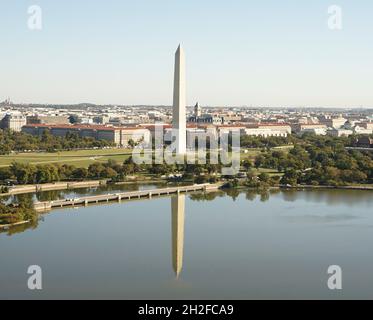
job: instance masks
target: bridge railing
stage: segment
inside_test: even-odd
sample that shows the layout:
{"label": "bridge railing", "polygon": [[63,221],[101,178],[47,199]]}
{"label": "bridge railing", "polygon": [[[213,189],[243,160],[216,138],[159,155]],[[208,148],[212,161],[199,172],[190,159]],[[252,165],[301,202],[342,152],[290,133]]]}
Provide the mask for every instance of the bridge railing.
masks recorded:
{"label": "bridge railing", "polygon": [[120,193],[115,193],[82,197],[78,198],[68,199],[61,199],[52,201],[40,202],[36,202],[33,207],[38,211],[48,211],[53,208],[70,206],[86,204],[98,202],[108,201],[123,200],[127,199],[145,197],[143,196],[150,197],[160,195],[165,195],[173,193],[217,189],[221,185],[215,184],[200,184],[196,185],[182,186],[163,188],[145,190],[131,191]]}

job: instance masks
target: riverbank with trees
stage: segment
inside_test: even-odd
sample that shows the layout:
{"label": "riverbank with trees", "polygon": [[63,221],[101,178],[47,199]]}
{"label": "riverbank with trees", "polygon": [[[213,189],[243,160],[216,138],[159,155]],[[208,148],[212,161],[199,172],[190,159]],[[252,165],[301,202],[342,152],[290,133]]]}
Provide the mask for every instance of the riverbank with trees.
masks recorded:
{"label": "riverbank with trees", "polygon": [[5,203],[2,201],[0,201],[0,226],[5,227],[19,224],[20,223],[32,223],[37,221],[39,214],[35,211],[32,195],[24,194],[25,195],[20,195],[11,203]]}
{"label": "riverbank with trees", "polygon": [[[304,135],[303,137],[274,138],[246,139],[245,145],[256,147],[255,152],[248,155],[244,152],[240,154],[241,160],[239,172],[234,176],[225,176],[221,174],[223,165],[209,163],[209,152],[207,156],[207,163],[183,164],[136,164],[131,156],[127,156],[124,161],[120,162],[110,159],[105,162],[94,162],[85,167],[79,167],[74,165],[54,163],[36,165],[28,163],[13,162],[10,166],[0,168],[0,182],[3,186],[1,191],[5,194],[10,182],[18,185],[51,183],[63,181],[83,181],[104,180],[110,183],[128,183],[142,181],[147,181],[200,184],[207,183],[222,183],[226,189],[243,188],[251,188],[261,190],[284,187],[293,188],[346,188],[366,190],[370,190],[373,185],[373,151],[353,150],[345,148],[352,145],[354,137],[346,137],[338,138],[323,136]],[[2,223],[14,223],[29,220],[35,216],[29,207],[22,202],[8,204],[3,202],[0,208]],[[291,147],[282,148],[283,144],[288,147],[291,142]]]}
{"label": "riverbank with trees", "polygon": [[113,147],[115,143],[105,140],[99,140],[89,137],[80,138],[76,133],[69,133],[64,137],[53,136],[48,130],[45,130],[41,136],[35,136],[21,132],[17,132],[10,130],[0,130],[0,155],[6,155],[12,152],[21,152],[26,150],[31,151],[36,151],[41,150],[50,152],[54,152],[64,150],[85,149],[109,147]]}
{"label": "riverbank with trees", "polygon": [[[19,185],[28,184],[38,184],[62,181],[79,181],[105,179],[113,182],[128,181],[128,179],[169,179],[199,183],[214,182],[222,180],[232,181],[237,178],[245,178],[247,185],[251,186],[258,183],[265,184],[300,185],[327,186],[368,185],[373,183],[373,152],[346,149],[346,146],[351,145],[351,138],[335,138],[327,136],[316,136],[306,135],[300,138],[296,137],[287,138],[277,137],[277,141],[272,138],[267,138],[267,148],[256,149],[254,153],[247,154],[244,152],[240,154],[241,160],[240,172],[234,177],[221,175],[222,164],[209,164],[209,152],[207,156],[207,163],[183,164],[136,164],[129,155],[121,162],[111,159],[105,162],[94,162],[85,167],[58,163],[36,164],[13,162],[10,166],[0,168],[0,182],[5,186],[7,181],[12,181]],[[279,148],[278,143],[293,142],[292,148]],[[255,146],[266,143],[264,138],[251,141]]]}
{"label": "riverbank with trees", "polygon": [[268,150],[263,152],[255,158],[255,168],[271,168],[283,173],[280,183],[286,185],[340,186],[355,185],[369,185],[373,183],[373,150],[362,151],[345,149],[352,144],[353,138],[351,137],[335,138],[327,136],[318,136],[306,135],[295,144],[293,148],[286,153],[279,150]]}

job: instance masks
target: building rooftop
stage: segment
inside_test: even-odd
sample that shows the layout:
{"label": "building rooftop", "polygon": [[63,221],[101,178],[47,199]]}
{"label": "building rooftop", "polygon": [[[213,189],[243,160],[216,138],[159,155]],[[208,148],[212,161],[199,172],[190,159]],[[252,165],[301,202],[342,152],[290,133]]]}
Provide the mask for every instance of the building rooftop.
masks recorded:
{"label": "building rooftop", "polygon": [[28,124],[23,127],[30,127],[34,128],[38,127],[43,128],[48,128],[53,129],[51,128],[62,129],[75,129],[82,130],[86,129],[101,130],[107,130],[112,131],[120,128],[98,125],[91,125],[79,124],[75,125],[73,124],[69,125],[65,124],[66,125],[50,124]]}

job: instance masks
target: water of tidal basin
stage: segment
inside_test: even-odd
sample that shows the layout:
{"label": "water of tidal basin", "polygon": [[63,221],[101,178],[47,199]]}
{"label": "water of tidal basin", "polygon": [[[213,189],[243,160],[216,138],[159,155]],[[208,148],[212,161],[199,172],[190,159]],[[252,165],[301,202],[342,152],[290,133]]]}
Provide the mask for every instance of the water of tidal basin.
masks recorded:
{"label": "water of tidal basin", "polygon": [[[210,201],[200,199],[201,195],[188,195],[184,198],[167,197],[74,209],[57,210],[46,215],[36,228],[11,235],[0,234],[0,254],[1,260],[0,299],[16,298],[49,299],[59,298],[170,299],[302,299],[373,299],[373,193],[368,191],[322,190],[319,191],[275,192],[268,195],[256,195],[251,192],[209,195]],[[37,264],[43,269],[43,291],[31,291],[27,289],[27,266]],[[340,265],[343,271],[343,291],[330,291],[327,286],[327,268],[331,265]]]}

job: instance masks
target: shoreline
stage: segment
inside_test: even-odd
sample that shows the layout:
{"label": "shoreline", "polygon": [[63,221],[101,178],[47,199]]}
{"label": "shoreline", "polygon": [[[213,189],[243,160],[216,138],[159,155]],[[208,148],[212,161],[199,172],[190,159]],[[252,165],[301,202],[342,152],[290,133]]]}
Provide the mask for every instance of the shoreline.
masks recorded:
{"label": "shoreline", "polygon": [[174,194],[178,195],[183,193],[185,194],[200,191],[206,192],[219,190],[222,184],[206,184],[195,184],[184,186],[179,186],[133,191],[128,191],[117,193],[109,193],[97,195],[91,195],[70,199],[61,199],[49,201],[34,202],[34,210],[41,213],[50,211],[57,208],[87,206],[91,204],[96,205],[101,203],[118,202],[142,199],[151,199],[154,197],[166,196]]}
{"label": "shoreline", "polygon": [[85,181],[78,181],[60,182],[41,184],[18,185],[12,188],[6,193],[0,193],[0,196],[7,196],[24,194],[41,192],[46,191],[53,191],[84,188],[96,187],[100,186],[107,185],[107,180],[87,180]]}
{"label": "shoreline", "polygon": [[[281,185],[277,186],[271,186],[265,190],[299,190],[297,191],[306,190],[354,190],[369,191],[373,191],[373,187],[367,186],[322,186],[304,185],[290,186]],[[31,221],[20,221],[12,224],[0,224],[0,229],[5,230],[16,226],[25,224]],[[225,189],[250,190],[260,190],[260,188],[241,186],[233,188],[227,188]],[[135,183],[144,184],[149,181],[130,181],[126,182],[121,182],[117,185],[126,184],[137,184]],[[221,185],[213,190],[209,190],[209,192],[213,191],[224,190]],[[163,181],[153,180],[148,183],[162,182]],[[42,215],[51,211],[39,211]],[[211,186],[216,186],[216,184],[211,184]]]}
{"label": "shoreline", "polygon": [[[81,181],[59,182],[42,184],[24,185],[16,186],[7,193],[0,193],[0,197],[3,196],[17,195],[30,193],[34,193],[46,191],[53,191],[73,189],[78,189],[104,186],[117,185],[146,184],[163,183],[167,183],[167,180],[159,178],[160,179],[151,179],[133,180],[113,182],[109,182],[106,180],[91,180]],[[335,189],[358,190],[373,190],[373,183],[371,186],[365,185],[352,185],[342,186],[320,185],[295,185],[297,186],[283,185],[272,186],[267,189]],[[238,186],[237,188],[241,188],[258,189],[254,187]],[[220,183],[224,183],[224,181],[220,181]],[[191,181],[184,181],[187,183]]]}
{"label": "shoreline", "polygon": [[[176,192],[176,194],[183,193],[189,193],[201,191],[208,192],[219,190],[221,186],[220,184],[192,184],[194,185],[181,186],[169,188],[146,190],[130,191],[122,193],[117,193],[113,194],[109,193],[101,195],[91,196],[86,196],[82,203],[82,198],[72,199],[71,200],[65,199],[50,201],[38,202],[34,202],[34,210],[39,214],[46,214],[50,212],[54,209],[59,208],[87,206],[90,199],[95,198],[90,203],[95,205],[105,203],[110,203],[114,200],[118,202],[125,201],[130,201],[144,199],[143,194],[146,194],[146,199],[150,199],[154,196],[168,196]],[[20,221],[12,224],[0,224],[0,230],[6,230],[19,225],[25,224],[31,222],[28,220],[24,221]],[[56,207],[55,208],[54,204],[59,201],[62,204]],[[104,197],[104,201],[100,199]]]}
{"label": "shoreline", "polygon": [[2,230],[6,230],[11,228],[17,226],[29,223],[31,221],[29,220],[23,220],[25,221],[20,221],[15,223],[9,224],[0,224],[0,229]]}
{"label": "shoreline", "polygon": [[253,187],[241,185],[241,186],[234,187],[225,189],[237,189],[244,190],[242,189],[259,190],[263,189],[268,190],[303,190],[301,189],[321,190],[325,189],[330,190],[354,190],[369,191],[373,191],[373,185],[371,186],[356,186],[352,185],[346,186],[333,186],[315,185],[317,186],[311,185],[295,185],[297,186],[283,185],[271,186],[264,188],[257,187]]}
{"label": "shoreline", "polygon": [[320,186],[306,185],[299,185],[295,186],[279,186],[276,188],[283,189],[315,189],[313,190],[322,189],[326,189],[331,190],[329,189],[344,190],[373,190],[373,184],[370,188],[370,186],[352,186],[354,185],[346,186],[326,186],[318,185]]}
{"label": "shoreline", "polygon": [[51,183],[41,184],[36,184],[18,185],[10,188],[8,192],[4,193],[0,193],[0,197],[33,193],[48,191],[54,191],[74,189],[79,189],[95,187],[114,185],[143,184],[162,183],[166,183],[167,181],[163,179],[153,179],[145,180],[147,179],[137,180],[132,180],[116,182],[109,182],[106,180],[96,180],[74,181],[63,181]]}

